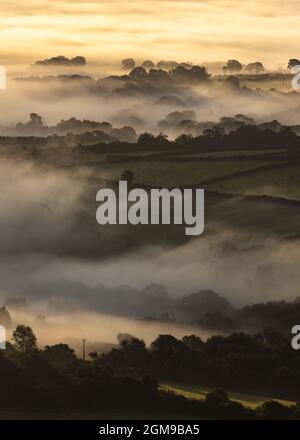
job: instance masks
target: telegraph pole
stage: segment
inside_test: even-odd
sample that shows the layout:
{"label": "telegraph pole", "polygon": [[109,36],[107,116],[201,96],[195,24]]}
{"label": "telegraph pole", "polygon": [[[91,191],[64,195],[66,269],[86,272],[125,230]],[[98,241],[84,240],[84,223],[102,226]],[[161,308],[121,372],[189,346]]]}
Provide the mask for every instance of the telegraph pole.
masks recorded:
{"label": "telegraph pole", "polygon": [[85,349],[86,339],[82,339],[82,355],[84,362],[85,360],[86,354]]}

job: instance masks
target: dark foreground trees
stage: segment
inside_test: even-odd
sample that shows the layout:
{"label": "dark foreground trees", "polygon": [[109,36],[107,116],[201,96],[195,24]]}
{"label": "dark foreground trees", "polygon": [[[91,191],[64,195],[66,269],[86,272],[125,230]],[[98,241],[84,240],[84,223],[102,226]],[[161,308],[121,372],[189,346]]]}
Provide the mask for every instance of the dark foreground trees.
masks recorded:
{"label": "dark foreground trees", "polygon": [[[264,342],[263,338],[240,334],[234,334],[227,338],[217,337],[212,338],[205,343],[199,337],[192,335],[179,340],[169,335],[160,335],[148,349],[142,340],[132,337],[121,339],[119,347],[104,355],[94,353],[91,361],[80,360],[71,348],[64,344],[48,346],[43,350],[36,348],[36,337],[29,327],[18,326],[15,335],[14,344],[8,344],[7,351],[0,351],[0,373],[2,380],[0,399],[0,410],[26,412],[38,409],[44,412],[51,411],[119,411],[142,412],[178,414],[179,418],[185,415],[195,416],[201,419],[280,419],[299,419],[299,406],[287,407],[275,401],[267,402],[256,410],[250,409],[237,402],[231,401],[225,391],[220,387],[208,393],[204,400],[192,400],[161,389],[157,377],[161,375],[170,380],[183,373],[188,377],[193,377],[198,371],[198,382],[210,371],[216,371],[220,375],[225,372],[225,377],[229,374],[226,364],[232,355],[242,353],[259,357],[269,355],[277,360],[283,354],[276,338],[269,338]],[[254,366],[252,358],[249,368]],[[23,343],[29,339],[31,343]],[[287,352],[284,359],[288,359]],[[234,369],[231,364],[230,370]]]}
{"label": "dark foreground trees", "polygon": [[108,366],[118,373],[128,374],[130,372],[138,376],[145,374],[152,374],[163,381],[213,387],[216,386],[238,392],[253,394],[274,396],[292,400],[300,401],[300,352],[292,349],[289,340],[277,332],[271,329],[267,329],[262,332],[254,335],[236,332],[228,336],[212,336],[205,342],[194,335],[186,336],[180,340],[171,335],[161,335],[152,343],[148,350],[139,339],[127,340],[126,347],[121,345],[119,349],[115,349],[101,357],[101,364]]}

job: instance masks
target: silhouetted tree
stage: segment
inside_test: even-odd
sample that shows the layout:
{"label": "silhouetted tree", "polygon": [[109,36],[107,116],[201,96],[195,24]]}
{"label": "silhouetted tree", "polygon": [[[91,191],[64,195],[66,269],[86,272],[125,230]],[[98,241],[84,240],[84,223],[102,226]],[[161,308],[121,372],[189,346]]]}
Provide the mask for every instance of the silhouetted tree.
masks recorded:
{"label": "silhouetted tree", "polygon": [[204,343],[201,339],[200,337],[194,335],[190,335],[188,336],[184,336],[182,339],[183,342],[189,347],[194,350],[203,349]]}
{"label": "silhouetted tree", "polygon": [[182,66],[177,67],[171,71],[171,76],[174,80],[182,82],[194,82],[207,81],[210,75],[208,73],[205,67],[203,66],[193,66],[192,68],[188,69]]}
{"label": "silhouetted tree", "polygon": [[255,62],[253,63],[249,63],[246,67],[246,71],[248,71],[253,74],[259,74],[263,72],[264,71],[264,67],[262,63],[260,62]]}
{"label": "silhouetted tree", "polygon": [[132,335],[128,333],[118,333],[117,338],[117,339],[120,345],[123,341],[129,340],[129,341],[135,338]]}
{"label": "silhouetted tree", "polygon": [[12,338],[14,342],[15,347],[19,350],[23,352],[36,350],[37,348],[37,339],[31,328],[28,326],[22,325],[18,325],[14,331],[13,334]]}
{"label": "silhouetted tree", "polygon": [[213,408],[219,405],[220,404],[228,402],[229,400],[227,393],[224,390],[220,389],[215,389],[207,394],[205,400],[206,405]]}
{"label": "silhouetted tree", "polygon": [[242,65],[239,61],[235,60],[228,60],[226,64],[224,65],[222,69],[224,72],[225,73],[239,73],[242,69]]}
{"label": "silhouetted tree", "polygon": [[296,59],[290,59],[288,63],[288,69],[292,70],[295,66],[300,65],[300,60]]}
{"label": "silhouetted tree", "polygon": [[131,80],[139,80],[147,78],[147,71],[142,67],[135,67],[129,74],[129,76]]}
{"label": "silhouetted tree", "polygon": [[120,349],[128,364],[137,367],[146,366],[149,357],[148,352],[146,348],[145,343],[143,340],[137,338],[133,338],[130,340],[123,340],[120,345]]}
{"label": "silhouetted tree", "polygon": [[71,63],[70,59],[62,55],[58,55],[60,56],[53,57],[48,59],[36,61],[35,64],[35,65],[40,66],[70,66],[71,64]]}
{"label": "silhouetted tree", "polygon": [[94,352],[90,352],[89,355],[93,362],[94,361],[98,360],[99,357],[97,352],[93,351]]}
{"label": "silhouetted tree", "polygon": [[136,66],[134,59],[130,58],[129,58],[122,60],[121,63],[123,69],[129,71],[135,68],[135,64]]}
{"label": "silhouetted tree", "polygon": [[44,357],[48,360],[51,365],[59,369],[64,367],[70,364],[76,360],[77,359],[75,353],[75,351],[66,344],[59,343],[61,344],[59,344],[54,345],[50,346],[46,346],[43,353]]}
{"label": "silhouetted tree", "polygon": [[152,342],[150,347],[153,354],[159,361],[163,363],[167,361],[169,362],[178,360],[187,349],[186,345],[181,341],[180,341],[171,335],[159,335],[159,337]]}
{"label": "silhouetted tree", "polygon": [[77,66],[85,66],[87,62],[86,63],[86,58],[82,56],[77,56],[75,57],[70,60],[72,65]]}
{"label": "silhouetted tree", "polygon": [[179,64],[181,66],[187,69],[188,70],[190,70],[193,66],[194,65],[190,62],[183,62]]}
{"label": "silhouetted tree", "polygon": [[121,178],[122,181],[127,181],[128,184],[132,184],[134,180],[135,176],[134,178],[134,173],[130,170],[125,170],[122,175]]}
{"label": "silhouetted tree", "polygon": [[30,120],[27,124],[28,127],[35,129],[41,128],[43,125],[42,117],[39,115],[35,113],[31,113],[30,116]]}
{"label": "silhouetted tree", "polygon": [[167,135],[163,133],[158,133],[160,134],[156,136],[156,141],[160,143],[165,144],[169,142],[168,139],[168,135]]}
{"label": "silhouetted tree", "polygon": [[276,401],[272,400],[273,401],[268,401],[263,404],[260,409],[259,412],[260,417],[265,420],[286,420],[291,414],[291,410],[287,407]]}
{"label": "silhouetted tree", "polygon": [[153,376],[151,375],[147,375],[142,378],[142,382],[145,386],[153,391],[157,391],[159,387],[159,383],[157,379]]}
{"label": "silhouetted tree", "polygon": [[143,62],[141,66],[142,67],[147,70],[153,69],[155,66],[155,65],[151,60],[147,60]]}
{"label": "silhouetted tree", "polygon": [[170,76],[169,73],[161,69],[150,69],[148,75],[147,79],[154,81],[166,81],[170,80]]}
{"label": "silhouetted tree", "polygon": [[155,136],[151,133],[144,132],[146,133],[141,133],[138,139],[138,143],[147,146],[155,143]]}
{"label": "silhouetted tree", "polygon": [[193,141],[194,138],[192,134],[183,134],[179,136],[175,139],[175,142],[180,144],[185,145]]}
{"label": "silhouetted tree", "polygon": [[179,64],[175,61],[170,61],[160,60],[156,65],[157,68],[166,70],[170,70],[175,69],[178,65]]}

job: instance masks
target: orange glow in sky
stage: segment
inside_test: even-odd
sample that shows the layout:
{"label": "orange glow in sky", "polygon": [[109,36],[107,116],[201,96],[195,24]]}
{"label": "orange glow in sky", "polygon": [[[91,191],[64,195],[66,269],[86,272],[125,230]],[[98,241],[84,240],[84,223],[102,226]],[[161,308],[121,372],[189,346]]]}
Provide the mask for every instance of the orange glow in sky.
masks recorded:
{"label": "orange glow in sky", "polygon": [[285,66],[288,58],[299,57],[299,35],[300,9],[298,0],[288,0],[281,2],[277,0],[150,0],[107,0],[96,1],[64,0],[0,0],[0,28],[1,34],[0,63],[7,65],[29,64],[36,60],[62,54],[67,56],[82,55],[95,62],[107,61],[114,62],[128,56],[141,60],[148,59],[177,59],[199,63],[207,61],[223,61],[229,58],[239,58],[243,63],[260,60],[271,67]]}

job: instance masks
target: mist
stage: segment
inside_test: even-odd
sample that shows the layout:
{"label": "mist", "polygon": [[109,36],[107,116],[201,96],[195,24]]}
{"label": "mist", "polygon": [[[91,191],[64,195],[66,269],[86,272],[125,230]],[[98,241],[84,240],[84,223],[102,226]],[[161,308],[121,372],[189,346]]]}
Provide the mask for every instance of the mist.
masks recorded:
{"label": "mist", "polygon": [[[76,350],[77,353],[82,354],[82,338],[86,339],[87,354],[92,351],[104,352],[120,343],[117,338],[118,334],[127,334],[140,339],[143,339],[148,346],[161,334],[171,334],[178,338],[191,334],[197,334],[205,341],[209,336],[211,332],[201,330],[194,325],[180,324],[174,324],[159,322],[149,322],[141,320],[118,317],[93,313],[74,313],[62,314],[58,316],[48,313],[43,320],[39,314],[37,317],[38,308],[32,308],[27,312],[20,312],[12,311],[11,314],[13,321],[13,325],[21,324],[30,326],[38,337],[38,345],[42,348],[46,345],[52,345],[62,343],[66,343]],[[8,340],[12,335],[12,329],[7,331]]]}
{"label": "mist", "polygon": [[[13,313],[13,323],[27,322],[37,331],[41,344],[86,337],[91,341],[114,343],[117,332],[126,332],[143,338],[149,343],[161,332],[182,336],[188,333],[200,334],[198,328],[181,323],[143,322],[145,316],[160,320],[160,314],[170,312],[168,300],[158,308],[143,296],[148,285],[174,301],[202,290],[211,290],[228,299],[233,307],[272,300],[294,300],[299,294],[298,289],[300,278],[298,267],[300,249],[298,239],[299,212],[292,205],[287,207],[278,196],[289,195],[273,187],[274,201],[254,200],[251,206],[246,205],[243,197],[223,201],[217,208],[208,206],[205,233],[200,238],[168,243],[158,235],[165,232],[157,229],[156,241],[150,245],[145,230],[138,227],[134,230],[119,226],[103,229],[96,222],[96,192],[106,184],[107,173],[99,166],[97,177],[88,166],[62,166],[59,157],[50,164],[13,157],[0,160],[0,229],[0,300],[4,306],[10,298],[25,297],[30,309],[24,314]],[[299,104],[299,95],[233,87],[229,83],[214,81],[209,84],[168,88],[159,82],[154,90],[143,86],[131,93],[122,81],[111,78],[87,85],[77,81],[70,83],[56,80],[44,81],[17,81],[10,77],[7,90],[1,93],[1,101],[6,110],[1,116],[2,131],[15,127],[16,123],[28,121],[28,113],[35,112],[42,116],[45,126],[55,126],[60,120],[75,117],[81,120],[110,121],[114,127],[133,126],[138,134],[148,130],[157,135],[161,130],[159,124],[172,111],[194,111],[196,122],[217,121],[222,117],[243,113],[259,122],[269,121],[275,118],[285,123],[294,123],[295,111]],[[180,134],[175,127],[170,126],[166,131],[171,139]],[[36,321],[36,315],[45,315],[45,322]],[[264,194],[266,188],[255,188],[256,194]],[[134,298],[134,306],[131,311],[129,299]],[[251,195],[251,188],[246,192]]]}
{"label": "mist", "polygon": [[[299,275],[298,265],[300,249],[297,240],[288,240],[279,235],[280,228],[287,227],[290,234],[297,231],[298,219],[293,210],[285,217],[281,214],[277,205],[267,207],[264,203],[257,205],[254,216],[256,225],[250,217],[251,208],[242,223],[233,227],[232,222],[236,221],[235,212],[239,212],[242,200],[223,202],[219,220],[209,211],[204,236],[179,245],[148,245],[146,237],[137,248],[115,254],[110,252],[110,247],[120,239],[121,225],[108,232],[96,223],[95,192],[89,188],[85,173],[81,175],[76,171],[43,168],[36,164],[5,160],[0,160],[1,206],[0,219],[1,297],[3,301],[12,296],[25,296],[31,301],[44,302],[50,298],[69,300],[86,309],[97,307],[97,286],[101,285],[100,292],[126,285],[133,289],[142,289],[153,283],[164,285],[171,297],[180,297],[202,289],[211,289],[226,297],[236,305],[275,299],[292,299],[298,295]],[[260,224],[259,218],[273,217],[273,231],[265,224]],[[83,216],[88,216],[88,223],[82,221]]]}
{"label": "mist", "polygon": [[[127,82],[112,78],[107,79],[99,74],[88,80],[60,80],[56,79],[42,80],[17,80],[13,77],[8,78],[7,85],[7,90],[0,92],[1,105],[6,111],[1,113],[0,124],[4,126],[11,126],[19,122],[26,122],[30,113],[35,112],[42,116],[45,125],[55,125],[61,120],[65,120],[73,117],[101,122],[106,121],[111,122],[115,127],[131,126],[139,133],[147,131],[157,134],[162,130],[157,124],[166,117],[170,112],[187,110],[195,112],[195,122],[217,121],[224,116],[234,116],[241,113],[254,118],[259,122],[269,121],[276,119],[286,124],[296,124],[297,107],[300,103],[298,94],[289,94],[266,90],[252,90],[241,87],[235,88],[223,81],[219,82],[217,77],[207,84],[196,86],[186,86],[168,87],[158,82],[155,86],[151,85],[129,88]],[[165,131],[172,138],[179,133],[171,128]],[[45,67],[44,76],[53,74],[52,70]],[[88,67],[83,75],[90,75]],[[291,89],[291,85],[286,83],[286,87]],[[119,73],[119,69],[114,70]]]}

